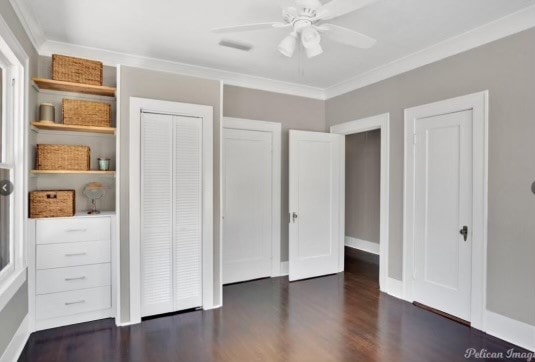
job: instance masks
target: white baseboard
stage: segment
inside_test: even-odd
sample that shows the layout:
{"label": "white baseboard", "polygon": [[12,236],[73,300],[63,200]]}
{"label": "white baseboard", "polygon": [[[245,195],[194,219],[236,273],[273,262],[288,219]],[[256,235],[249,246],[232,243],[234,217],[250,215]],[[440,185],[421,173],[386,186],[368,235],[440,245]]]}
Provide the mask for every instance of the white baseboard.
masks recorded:
{"label": "white baseboard", "polygon": [[388,276],[387,280],[386,287],[382,288],[381,291],[390,295],[396,298],[405,300],[404,299],[403,294],[403,282],[400,280],[395,279]]}
{"label": "white baseboard", "polygon": [[30,335],[29,315],[26,315],[13,337],[6,349],[0,358],[0,362],[10,362],[17,361]]}
{"label": "white baseboard", "polygon": [[288,276],[289,274],[289,262],[287,261],[283,262],[281,262],[280,267],[280,276]]}
{"label": "white baseboard", "polygon": [[535,352],[535,326],[524,323],[493,312],[486,309],[485,316],[485,325],[486,333],[524,348]]}
{"label": "white baseboard", "polygon": [[381,254],[380,253],[380,244],[347,236],[345,236],[345,246],[346,246],[363,251],[377,255]]}

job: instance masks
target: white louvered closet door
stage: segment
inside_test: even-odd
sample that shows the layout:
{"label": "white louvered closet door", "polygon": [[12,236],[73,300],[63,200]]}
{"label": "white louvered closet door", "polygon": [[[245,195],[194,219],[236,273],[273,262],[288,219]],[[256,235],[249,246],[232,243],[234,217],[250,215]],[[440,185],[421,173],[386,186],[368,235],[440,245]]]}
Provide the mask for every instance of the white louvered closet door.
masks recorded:
{"label": "white louvered closet door", "polygon": [[141,316],[165,313],[202,306],[202,124],[201,119],[158,114],[142,113],[141,136],[142,209],[141,262]]}
{"label": "white louvered closet door", "polygon": [[170,196],[172,193],[173,177],[172,162],[173,158],[172,149],[173,145],[172,132],[172,116],[147,113],[143,113],[141,119],[141,245],[141,312],[142,316],[166,313],[173,310],[173,274],[172,265],[173,245],[172,241],[173,209],[173,201]]}
{"label": "white louvered closet door", "polygon": [[174,126],[174,208],[174,296],[175,310],[194,308],[202,305],[202,121],[197,118],[174,116],[173,120]]}

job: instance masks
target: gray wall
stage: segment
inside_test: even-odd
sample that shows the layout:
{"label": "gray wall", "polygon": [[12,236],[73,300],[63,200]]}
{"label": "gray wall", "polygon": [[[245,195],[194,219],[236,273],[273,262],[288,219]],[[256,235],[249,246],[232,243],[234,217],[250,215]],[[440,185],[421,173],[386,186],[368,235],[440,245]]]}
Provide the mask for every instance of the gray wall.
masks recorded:
{"label": "gray wall", "polygon": [[345,236],[372,242],[379,243],[380,237],[380,168],[381,164],[380,155],[381,135],[379,130],[365,132],[346,136],[346,159],[345,202]]}
{"label": "gray wall", "polygon": [[121,268],[121,321],[126,323],[129,319],[130,308],[129,293],[129,266],[128,262],[129,250],[129,232],[128,228],[129,222],[129,180],[128,176],[129,170],[128,160],[129,150],[129,97],[140,97],[213,106],[214,115],[213,131],[214,143],[214,171],[213,175],[214,179],[214,280],[216,287],[214,293],[214,303],[218,304],[221,300],[220,290],[218,286],[220,282],[219,247],[219,223],[220,217],[219,174],[220,100],[221,89],[219,81],[201,79],[181,75],[123,66],[120,69],[120,106],[121,110],[120,129],[121,136],[120,143],[120,150],[121,154],[120,167],[121,176],[120,185],[121,210],[120,221],[121,246],[120,250]]}
{"label": "gray wall", "polygon": [[[20,324],[28,312],[28,288],[27,283],[24,283],[14,296],[0,312],[0,356],[4,353],[5,349],[13,337]],[[30,77],[34,76],[37,72],[37,54],[31,42],[27,36],[12,7],[8,0],[0,0],[0,13],[30,58],[29,71]],[[28,84],[30,88],[29,95],[29,107],[28,111],[31,119],[36,103],[36,92],[30,85],[32,80],[28,80]]]}
{"label": "gray wall", "polygon": [[288,129],[326,132],[325,119],[325,105],[324,101],[257,90],[232,86],[224,86],[224,102],[223,113],[225,117],[233,117],[282,123],[282,186],[281,191],[282,195],[281,246],[281,261],[288,261],[288,179]]}
{"label": "gray wall", "polygon": [[326,106],[326,120],[330,125],[390,111],[391,121],[390,170],[390,248],[389,275],[397,280],[402,278],[403,136],[403,109],[449,98],[486,90],[490,90],[489,149],[488,272],[487,301],[489,309],[500,314],[535,325],[535,284],[533,280],[535,269],[533,258],[535,254],[535,197],[530,192],[530,186],[535,178],[535,28],[520,33],[346,94],[330,99]]}

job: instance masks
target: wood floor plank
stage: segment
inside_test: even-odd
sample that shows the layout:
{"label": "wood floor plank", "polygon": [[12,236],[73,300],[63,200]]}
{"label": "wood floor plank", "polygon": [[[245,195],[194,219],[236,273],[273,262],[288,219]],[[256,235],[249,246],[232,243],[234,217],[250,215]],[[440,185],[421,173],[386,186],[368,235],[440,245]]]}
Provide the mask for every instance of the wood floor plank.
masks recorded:
{"label": "wood floor plank", "polygon": [[374,259],[349,250],[346,254],[346,273],[289,283],[287,278],[264,279],[224,287],[224,305],[221,309],[206,311],[194,311],[145,320],[141,324],[119,328],[109,319],[32,333],[19,361],[89,361],[356,361],[465,361],[464,355],[467,348],[485,349],[494,352],[504,352],[513,347],[519,351],[523,350],[508,343],[405,302],[379,292],[378,287],[378,266]]}

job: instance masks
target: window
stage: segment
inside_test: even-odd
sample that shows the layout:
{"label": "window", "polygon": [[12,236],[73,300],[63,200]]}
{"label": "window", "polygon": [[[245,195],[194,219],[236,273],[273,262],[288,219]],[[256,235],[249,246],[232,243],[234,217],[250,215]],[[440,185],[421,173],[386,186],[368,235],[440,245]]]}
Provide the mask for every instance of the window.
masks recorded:
{"label": "window", "polygon": [[[10,281],[17,277],[25,267],[23,254],[24,190],[24,135],[25,125],[24,118],[23,81],[24,69],[17,56],[5,40],[14,39],[7,34],[6,39],[2,38],[6,34],[0,28],[0,298],[4,290],[10,286]],[[16,50],[20,51],[20,45],[15,44]]]}

